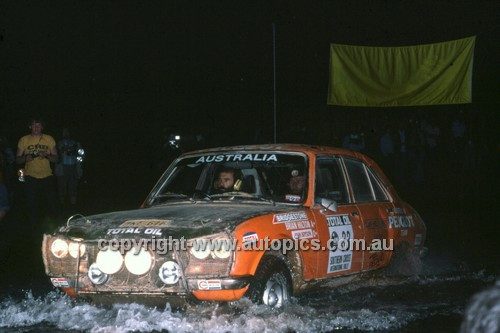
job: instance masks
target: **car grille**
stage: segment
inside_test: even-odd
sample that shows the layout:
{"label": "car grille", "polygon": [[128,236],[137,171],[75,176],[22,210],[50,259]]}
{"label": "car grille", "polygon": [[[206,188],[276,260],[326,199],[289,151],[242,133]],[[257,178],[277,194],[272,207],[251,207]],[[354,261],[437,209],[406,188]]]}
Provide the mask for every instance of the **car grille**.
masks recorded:
{"label": "car grille", "polygon": [[[85,253],[79,260],[68,255],[61,259],[55,257],[51,251],[51,245],[54,240],[62,237],[44,235],[42,250],[46,273],[52,277],[64,277],[68,279],[72,287],[77,287],[79,292],[137,293],[185,293],[187,283],[181,279],[175,285],[167,285],[162,282],[159,276],[159,269],[164,262],[172,260],[184,267],[184,274],[189,278],[195,278],[228,277],[231,265],[231,260],[218,260],[212,259],[199,260],[193,257],[186,251],[169,252],[164,254],[153,253],[154,263],[148,273],[140,276],[130,273],[124,265],[117,273],[110,275],[105,283],[100,285],[94,285],[88,276],[88,268],[96,261],[98,250],[97,242],[84,242],[85,248]],[[78,284],[74,283],[78,275]]]}

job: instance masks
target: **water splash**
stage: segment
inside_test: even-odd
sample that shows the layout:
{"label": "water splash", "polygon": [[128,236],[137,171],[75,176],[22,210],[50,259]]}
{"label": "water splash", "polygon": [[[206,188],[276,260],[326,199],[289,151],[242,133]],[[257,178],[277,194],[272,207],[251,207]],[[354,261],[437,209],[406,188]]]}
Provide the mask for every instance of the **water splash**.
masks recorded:
{"label": "water splash", "polygon": [[[234,302],[221,304],[215,303],[201,304],[190,306],[183,312],[175,312],[168,306],[163,309],[152,308],[137,304],[118,304],[108,307],[102,307],[74,300],[57,291],[52,291],[43,296],[35,297],[30,290],[21,298],[6,298],[0,301],[0,330],[8,328],[34,329],[49,332],[55,329],[67,331],[72,330],[105,333],[141,331],[146,332],[158,331],[162,332],[238,332],[242,331],[257,332],[321,332],[349,330],[372,331],[402,330],[411,323],[427,317],[449,315],[459,316],[464,312],[454,299],[435,298],[433,291],[447,284],[452,289],[460,284],[470,285],[472,280],[483,284],[493,278],[482,273],[475,273],[455,276],[437,276],[394,279],[385,279],[381,277],[378,284],[374,281],[359,284],[355,287],[347,286],[324,292],[296,298],[284,309],[272,310],[265,306],[258,306],[245,299]],[[426,296],[415,297],[407,297],[418,293]],[[443,295],[451,295],[450,291]]]}
{"label": "water splash", "polygon": [[500,332],[500,280],[498,280],[495,285],[474,295],[468,305],[461,328],[461,332],[465,333],[472,332]]}
{"label": "water splash", "polygon": [[0,302],[0,328],[17,327],[31,327],[38,325],[66,330],[81,330],[100,333],[141,331],[142,332],[160,331],[179,332],[239,332],[243,330],[251,332],[282,332],[297,331],[306,332],[329,331],[342,328],[363,330],[396,329],[416,318],[418,314],[406,313],[402,311],[372,311],[367,309],[338,311],[334,314],[309,307],[293,304],[282,310],[270,310],[265,306],[258,306],[245,299],[224,305],[214,304],[202,304],[190,307],[184,312],[173,312],[168,306],[164,309],[150,308],[137,304],[118,304],[108,308],[99,307],[89,304],[77,302],[58,292],[51,292],[44,297],[34,298],[31,292],[27,292],[25,298],[17,301],[11,299]]}

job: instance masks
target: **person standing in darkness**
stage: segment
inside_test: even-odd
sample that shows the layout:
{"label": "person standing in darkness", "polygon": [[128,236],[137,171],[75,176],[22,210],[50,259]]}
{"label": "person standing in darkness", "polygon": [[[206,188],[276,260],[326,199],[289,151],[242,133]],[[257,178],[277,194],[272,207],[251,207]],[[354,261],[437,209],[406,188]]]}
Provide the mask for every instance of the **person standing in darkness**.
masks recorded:
{"label": "person standing in darkness", "polygon": [[30,222],[35,226],[40,222],[40,204],[43,202],[51,215],[55,214],[55,194],[53,177],[50,163],[57,163],[58,157],[55,141],[52,136],[42,133],[44,128],[44,123],[42,119],[38,118],[31,118],[29,126],[31,133],[20,138],[16,156],[16,163],[24,165],[25,173],[25,185],[27,205]]}
{"label": "person standing in darkness", "polygon": [[78,152],[81,148],[80,143],[71,138],[68,128],[63,128],[62,135],[63,139],[57,143],[57,147],[60,158],[60,162],[56,168],[56,173],[58,185],[58,191],[60,203],[63,204],[67,195],[69,195],[71,205],[75,205],[77,201],[77,189],[78,181],[81,175],[81,166],[77,160]]}

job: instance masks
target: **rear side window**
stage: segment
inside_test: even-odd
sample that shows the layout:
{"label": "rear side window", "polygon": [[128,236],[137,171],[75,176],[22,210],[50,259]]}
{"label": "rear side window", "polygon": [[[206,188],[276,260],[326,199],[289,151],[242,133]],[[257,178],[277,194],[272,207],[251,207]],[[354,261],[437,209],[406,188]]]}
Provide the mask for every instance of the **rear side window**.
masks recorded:
{"label": "rear side window", "polygon": [[344,159],[345,164],[351,185],[355,201],[358,202],[364,202],[375,201],[374,196],[371,185],[369,180],[367,171],[363,163],[359,161],[351,159]]}
{"label": "rear side window", "polygon": [[339,204],[348,203],[348,196],[344,176],[341,170],[339,162],[337,158],[326,158],[324,159],[318,159],[316,169],[315,196],[317,200],[324,198],[330,199],[335,201]]}
{"label": "rear side window", "polygon": [[387,195],[386,194],[382,188],[379,181],[377,179],[373,170],[369,168],[366,168],[369,175],[370,182],[371,182],[375,197],[377,201],[387,201],[388,199]]}

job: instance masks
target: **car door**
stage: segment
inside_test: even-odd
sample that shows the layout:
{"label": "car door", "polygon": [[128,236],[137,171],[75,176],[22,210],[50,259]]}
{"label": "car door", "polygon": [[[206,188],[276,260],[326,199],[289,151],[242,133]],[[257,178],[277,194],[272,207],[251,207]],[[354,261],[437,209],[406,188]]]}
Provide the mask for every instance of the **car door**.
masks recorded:
{"label": "car door", "polygon": [[[352,239],[364,238],[364,232],[359,212],[355,204],[351,202],[345,177],[345,173],[339,157],[328,155],[317,156],[315,174],[315,204],[312,209],[316,222],[322,250],[318,254],[318,277],[327,277],[354,273],[362,270],[362,252],[351,250],[349,246]],[[328,210],[321,202],[336,203],[336,210],[332,207]]]}
{"label": "car door", "polygon": [[343,159],[354,201],[360,212],[363,223],[365,246],[363,253],[363,257],[362,270],[371,270],[384,266],[389,254],[385,251],[390,245],[388,238],[388,215],[393,209],[393,205],[388,194],[383,188],[379,179],[373,170],[360,160],[352,158],[344,157]]}

